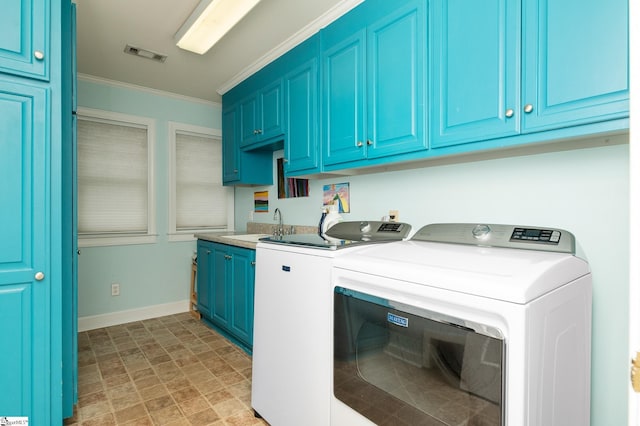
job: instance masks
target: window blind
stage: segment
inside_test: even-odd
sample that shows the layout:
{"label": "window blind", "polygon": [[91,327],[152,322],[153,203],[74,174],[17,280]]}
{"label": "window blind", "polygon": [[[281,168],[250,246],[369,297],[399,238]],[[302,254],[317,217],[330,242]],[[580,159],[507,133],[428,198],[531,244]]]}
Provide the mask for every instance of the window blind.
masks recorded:
{"label": "window blind", "polygon": [[222,185],[222,151],[220,139],[202,135],[198,135],[176,132],[176,150],[175,154],[176,168],[176,231],[185,230],[215,228],[226,228],[227,224],[228,200],[228,189]]}
{"label": "window blind", "polygon": [[148,232],[148,132],[146,126],[125,123],[121,124],[79,118],[77,127],[78,149],[78,234],[127,234]]}

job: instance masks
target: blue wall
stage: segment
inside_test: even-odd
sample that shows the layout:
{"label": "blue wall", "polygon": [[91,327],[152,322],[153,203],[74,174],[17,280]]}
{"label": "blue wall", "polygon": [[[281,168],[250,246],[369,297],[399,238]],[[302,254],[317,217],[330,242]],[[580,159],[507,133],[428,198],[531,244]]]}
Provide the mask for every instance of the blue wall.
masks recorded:
{"label": "blue wall", "polygon": [[[343,215],[346,220],[379,219],[391,209],[400,210],[400,220],[409,223],[416,229],[428,223],[447,222],[476,222],[547,226],[566,229],[574,233],[578,242],[577,255],[589,261],[593,274],[592,411],[592,426],[627,425],[628,350],[629,186],[628,147],[624,136],[621,144],[612,146],[603,141],[599,147],[523,155],[506,158],[486,159],[481,155],[445,164],[410,170],[310,181],[310,197],[278,200],[276,187],[236,188],[236,224],[238,228],[248,220],[255,190],[269,190],[269,213],[253,215],[257,222],[272,222],[274,208],[280,208],[285,222],[291,224],[317,225],[322,204],[322,184],[350,182],[351,213]],[[574,142],[557,145],[565,149],[588,143]]]}
{"label": "blue wall", "polygon": [[[162,93],[144,89],[80,78],[78,84],[78,105],[82,107],[147,117],[156,119],[156,215],[158,237],[156,244],[81,248],[78,264],[78,311],[81,318],[183,301],[186,308],[189,295],[191,267],[191,258],[196,246],[195,241],[185,242],[168,242],[169,187],[168,166],[168,122],[172,121],[221,130],[221,105]],[[110,286],[114,281],[121,284],[121,296],[111,297]]]}

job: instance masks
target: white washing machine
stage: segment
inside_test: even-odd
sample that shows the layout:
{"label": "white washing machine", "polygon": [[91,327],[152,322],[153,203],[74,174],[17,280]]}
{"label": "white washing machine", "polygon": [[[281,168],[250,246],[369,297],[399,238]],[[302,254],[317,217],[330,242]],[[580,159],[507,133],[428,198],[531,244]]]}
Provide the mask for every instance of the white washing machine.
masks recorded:
{"label": "white washing machine", "polygon": [[333,392],[330,405],[332,425],[405,425],[587,426],[590,421],[591,276],[588,264],[575,256],[575,240],[569,232],[557,229],[501,225],[437,224],[423,227],[410,240],[377,246],[368,246],[335,259],[332,277],[334,299]]}
{"label": "white washing machine", "polygon": [[333,297],[330,282],[331,265],[334,259],[369,244],[402,240],[410,234],[410,225],[402,223],[362,221],[338,223],[327,231],[327,235],[305,234],[270,237],[262,240],[257,244],[252,371],[252,406],[256,414],[275,426],[329,426],[330,410],[332,358],[331,344],[333,331],[331,325]]}

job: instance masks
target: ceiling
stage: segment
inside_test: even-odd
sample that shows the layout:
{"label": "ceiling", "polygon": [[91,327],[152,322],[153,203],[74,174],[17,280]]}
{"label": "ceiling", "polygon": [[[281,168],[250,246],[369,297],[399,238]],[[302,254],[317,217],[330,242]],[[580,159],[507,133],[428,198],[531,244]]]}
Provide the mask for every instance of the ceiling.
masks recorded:
{"label": "ceiling", "polygon": [[[174,35],[201,0],[77,0],[77,69],[80,74],[121,82],[215,102],[222,102],[220,94],[282,53],[346,11],[362,0],[263,0],[235,27],[224,36],[222,40],[203,56],[180,49],[175,45]],[[126,44],[167,55],[166,61],[162,63],[124,53]]]}

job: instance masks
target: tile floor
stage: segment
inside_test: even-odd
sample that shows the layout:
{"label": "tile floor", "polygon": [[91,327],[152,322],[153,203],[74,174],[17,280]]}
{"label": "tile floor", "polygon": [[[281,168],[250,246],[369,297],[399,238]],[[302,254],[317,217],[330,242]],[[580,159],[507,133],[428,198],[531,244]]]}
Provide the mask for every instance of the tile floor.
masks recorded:
{"label": "tile floor", "polygon": [[64,426],[153,425],[204,425],[230,426],[267,425],[264,421],[255,418],[250,403],[251,358],[220,335],[189,315],[185,313],[78,333],[78,388],[79,398],[74,417],[65,420]]}

